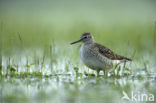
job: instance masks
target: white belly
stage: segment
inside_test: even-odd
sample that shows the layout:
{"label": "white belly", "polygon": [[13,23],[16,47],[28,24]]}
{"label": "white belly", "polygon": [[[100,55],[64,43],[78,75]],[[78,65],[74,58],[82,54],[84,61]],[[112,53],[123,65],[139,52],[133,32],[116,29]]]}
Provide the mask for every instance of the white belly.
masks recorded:
{"label": "white belly", "polygon": [[100,61],[97,57],[97,56],[91,54],[89,48],[88,44],[87,46],[83,45],[82,44],[80,51],[80,55],[81,59],[86,66],[90,67],[90,68],[95,70],[96,69],[106,69],[104,68],[108,65],[104,62]]}

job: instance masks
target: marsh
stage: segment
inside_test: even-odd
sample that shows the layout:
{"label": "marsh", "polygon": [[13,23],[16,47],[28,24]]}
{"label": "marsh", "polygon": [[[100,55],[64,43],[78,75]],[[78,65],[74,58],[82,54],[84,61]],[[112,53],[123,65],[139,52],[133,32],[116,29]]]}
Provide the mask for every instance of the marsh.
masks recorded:
{"label": "marsh", "polygon": [[[26,0],[16,0],[12,1],[6,0],[1,0],[0,3],[0,103],[74,103],[105,103],[103,102],[112,103],[147,102],[155,102],[148,98],[147,101],[140,101],[137,97],[135,102],[131,96],[132,92],[138,96],[146,93],[148,97],[156,96],[156,52],[156,11],[155,0],[147,1],[138,0],[136,1],[124,1],[88,0],[84,1],[80,0],[79,1],[67,0],[66,1],[48,0],[44,1],[40,0],[24,1]],[[114,70],[109,71],[107,77],[104,76],[102,72],[100,72],[100,76],[96,77],[96,71],[90,69],[86,66],[83,63],[80,59],[80,48],[82,44],[80,43],[75,46],[68,45],[72,41],[78,39],[83,32],[90,32],[98,43],[106,46],[113,51],[124,56],[131,58],[133,62],[126,63],[125,65],[120,65]],[[122,99],[125,93],[131,99]]]}

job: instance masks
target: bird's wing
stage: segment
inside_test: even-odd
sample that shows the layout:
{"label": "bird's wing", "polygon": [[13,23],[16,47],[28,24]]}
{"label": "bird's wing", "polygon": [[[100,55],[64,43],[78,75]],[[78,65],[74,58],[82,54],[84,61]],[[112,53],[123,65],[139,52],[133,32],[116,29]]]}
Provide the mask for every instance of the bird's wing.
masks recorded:
{"label": "bird's wing", "polygon": [[95,43],[94,46],[95,48],[93,49],[97,49],[98,52],[102,55],[103,55],[108,58],[112,60],[121,60],[130,61],[132,60],[126,57],[122,56],[121,56],[115,53],[108,48],[99,44]]}

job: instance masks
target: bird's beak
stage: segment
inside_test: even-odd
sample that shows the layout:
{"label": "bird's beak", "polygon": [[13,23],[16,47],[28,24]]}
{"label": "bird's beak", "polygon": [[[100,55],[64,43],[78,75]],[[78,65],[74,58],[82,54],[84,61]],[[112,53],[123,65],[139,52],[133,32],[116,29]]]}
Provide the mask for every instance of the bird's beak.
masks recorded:
{"label": "bird's beak", "polygon": [[75,44],[82,41],[84,39],[79,39],[81,40],[78,40],[69,44],[72,44],[70,45]]}

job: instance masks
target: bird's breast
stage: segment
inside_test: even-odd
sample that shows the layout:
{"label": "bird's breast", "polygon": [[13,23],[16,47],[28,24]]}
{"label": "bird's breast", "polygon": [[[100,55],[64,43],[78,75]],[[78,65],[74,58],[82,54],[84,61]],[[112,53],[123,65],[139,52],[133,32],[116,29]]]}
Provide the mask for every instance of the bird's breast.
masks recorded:
{"label": "bird's breast", "polygon": [[88,55],[88,47],[84,45],[82,45],[80,51],[80,56],[82,61],[85,62],[89,56]]}
{"label": "bird's breast", "polygon": [[99,60],[97,57],[97,54],[92,52],[91,47],[89,45],[85,46],[87,45],[82,45],[81,49],[80,50],[80,55],[81,59],[85,65],[86,65],[92,68],[92,69],[103,68],[104,67],[104,63],[103,63],[100,61]]}

